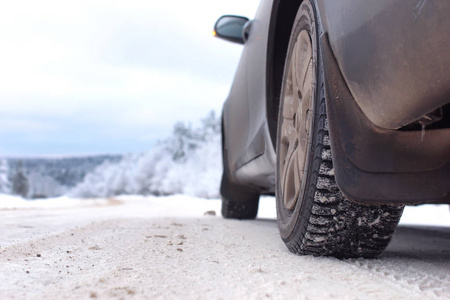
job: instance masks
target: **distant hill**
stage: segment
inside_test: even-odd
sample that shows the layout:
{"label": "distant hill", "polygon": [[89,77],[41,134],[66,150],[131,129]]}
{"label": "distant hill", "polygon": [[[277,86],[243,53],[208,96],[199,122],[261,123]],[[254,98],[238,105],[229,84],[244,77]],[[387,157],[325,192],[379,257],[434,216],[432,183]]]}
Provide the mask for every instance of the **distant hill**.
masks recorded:
{"label": "distant hill", "polygon": [[13,158],[7,159],[9,165],[10,173],[17,169],[20,163],[21,164],[26,174],[30,174],[36,172],[44,176],[48,176],[52,178],[60,184],[68,187],[72,187],[82,181],[86,174],[91,172],[100,165],[106,162],[117,162],[122,159],[122,155],[100,155],[98,156],[75,157],[59,158]]}
{"label": "distant hill", "polygon": [[38,198],[60,196],[82,181],[86,175],[91,172],[99,166],[105,163],[114,163],[118,162],[122,159],[122,155],[99,155],[97,156],[57,158],[5,158],[8,168],[8,177],[12,187],[14,187],[14,182],[15,178],[21,178],[16,175],[20,172],[25,176],[26,183],[28,187],[27,192],[23,193],[15,192],[14,189],[10,192],[21,194],[26,197],[31,198]]}

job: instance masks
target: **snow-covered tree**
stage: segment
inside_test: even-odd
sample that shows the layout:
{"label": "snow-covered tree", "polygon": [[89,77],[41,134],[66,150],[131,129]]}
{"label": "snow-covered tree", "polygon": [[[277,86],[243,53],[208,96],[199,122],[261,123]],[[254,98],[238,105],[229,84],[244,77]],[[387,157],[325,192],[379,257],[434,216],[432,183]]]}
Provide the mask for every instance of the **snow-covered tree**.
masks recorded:
{"label": "snow-covered tree", "polygon": [[5,159],[1,159],[0,162],[0,193],[8,194],[11,193],[11,184],[9,178],[9,165],[7,160]]}
{"label": "snow-covered tree", "polygon": [[40,198],[57,197],[56,196],[62,195],[65,191],[64,187],[51,177],[46,175],[44,175],[39,172],[35,171],[29,173],[27,177],[29,188],[28,193],[29,197],[33,199]]}
{"label": "snow-covered tree", "polygon": [[119,163],[105,163],[86,176],[82,182],[72,190],[71,194],[80,197],[104,197],[113,195],[124,194],[164,195],[181,193],[199,197],[212,198],[218,197],[221,173],[220,120],[213,111],[205,118],[197,128],[181,123],[176,124],[172,135],[148,152],[126,156]]}
{"label": "snow-covered tree", "polygon": [[12,179],[12,193],[16,195],[20,195],[21,197],[25,198],[28,196],[29,186],[28,180],[24,173],[24,171],[22,162],[19,162],[16,168],[15,173]]}

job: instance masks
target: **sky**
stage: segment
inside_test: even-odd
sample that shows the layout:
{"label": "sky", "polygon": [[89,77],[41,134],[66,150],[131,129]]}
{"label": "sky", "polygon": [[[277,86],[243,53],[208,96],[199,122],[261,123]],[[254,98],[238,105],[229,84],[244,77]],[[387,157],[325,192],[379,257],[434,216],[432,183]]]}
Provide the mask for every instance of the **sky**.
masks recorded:
{"label": "sky", "polygon": [[222,105],[229,91],[242,49],[241,45],[231,43],[212,37],[214,22],[223,14],[233,14],[254,17],[259,0],[234,0],[222,1],[200,0],[185,1],[133,0],[120,1],[108,0],[53,1],[15,0],[0,4],[0,101],[0,156],[16,157],[23,156],[61,156],[140,152],[148,150],[158,141],[170,135],[174,124],[179,121],[195,124],[212,110],[220,114]]}

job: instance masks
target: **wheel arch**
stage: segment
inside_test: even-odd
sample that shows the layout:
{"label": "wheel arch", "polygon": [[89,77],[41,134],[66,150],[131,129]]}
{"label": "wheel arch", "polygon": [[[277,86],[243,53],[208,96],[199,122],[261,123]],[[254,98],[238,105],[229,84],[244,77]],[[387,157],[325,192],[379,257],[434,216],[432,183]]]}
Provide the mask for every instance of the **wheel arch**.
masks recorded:
{"label": "wheel arch", "polygon": [[267,62],[266,67],[266,115],[272,144],[275,150],[279,106],[283,72],[284,68],[286,54],[293,24],[298,10],[303,0],[291,1],[274,0],[270,20],[268,35]]}

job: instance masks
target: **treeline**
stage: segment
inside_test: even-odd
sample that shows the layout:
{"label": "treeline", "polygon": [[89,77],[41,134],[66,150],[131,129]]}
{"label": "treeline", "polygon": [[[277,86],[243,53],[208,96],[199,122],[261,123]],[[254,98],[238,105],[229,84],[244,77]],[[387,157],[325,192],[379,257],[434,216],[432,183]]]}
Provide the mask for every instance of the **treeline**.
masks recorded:
{"label": "treeline", "polygon": [[175,124],[172,135],[160,142],[150,150],[142,153],[126,155],[108,155],[85,157],[50,159],[0,159],[0,193],[19,195],[25,198],[31,199],[53,197],[68,195],[76,197],[104,197],[125,194],[156,195],[185,194],[201,197],[212,198],[218,197],[218,192],[221,173],[220,127],[220,119],[214,112],[210,112],[196,127],[188,123],[179,123]]}
{"label": "treeline", "polygon": [[104,197],[125,194],[155,195],[185,194],[199,197],[210,198],[218,197],[220,179],[222,170],[221,163],[220,119],[212,112],[202,120],[199,126],[194,127],[190,124],[178,123],[174,126],[172,135],[147,152],[125,156],[119,163],[106,163],[100,166],[91,173],[87,174],[83,181],[71,191],[71,196],[82,197]]}
{"label": "treeline", "polygon": [[121,160],[122,156],[118,155],[103,155],[99,156],[79,157],[50,159],[46,158],[7,158],[0,160],[0,193],[18,195],[24,198],[34,199],[60,196],[68,192],[76,185],[83,180],[86,175],[105,162],[117,162]]}

